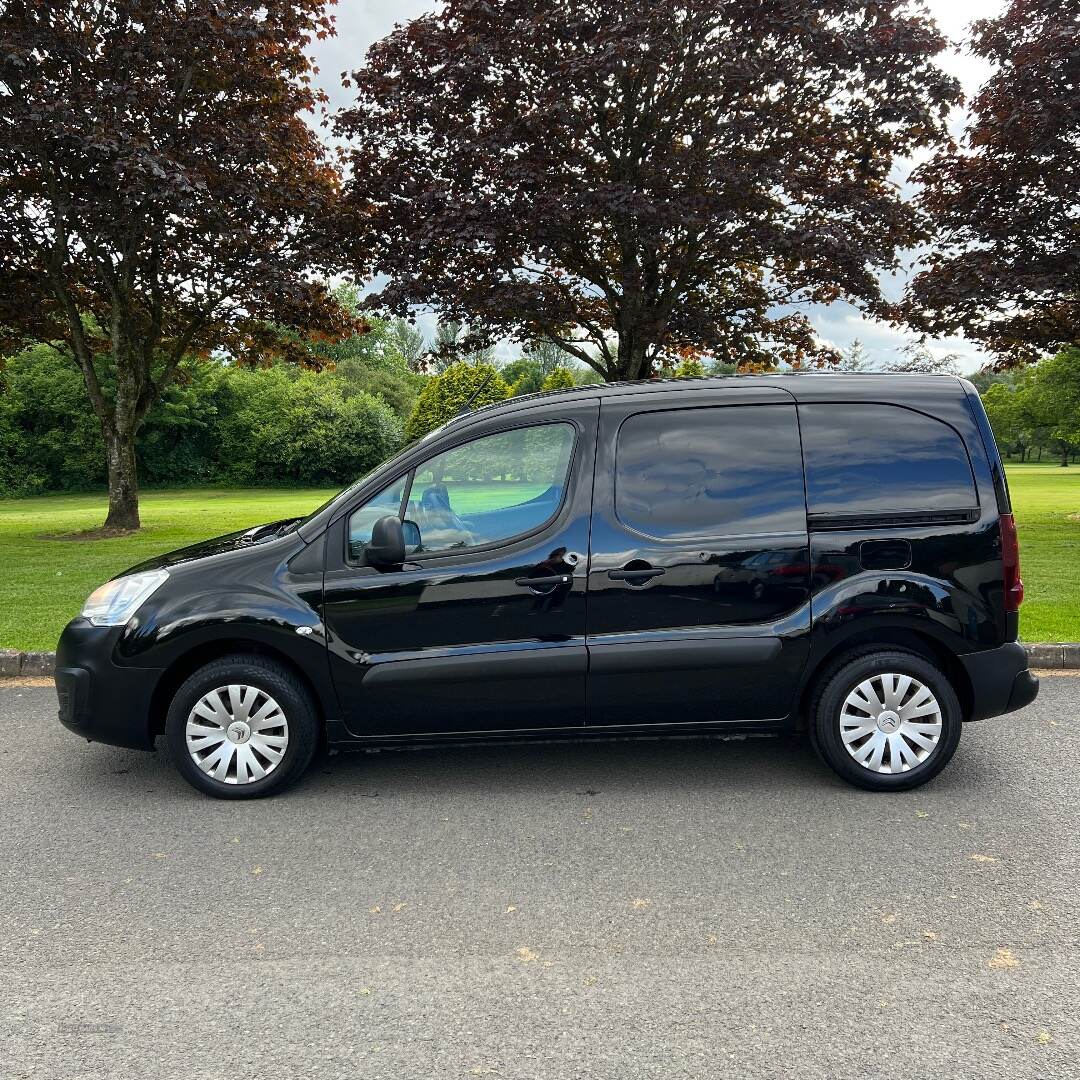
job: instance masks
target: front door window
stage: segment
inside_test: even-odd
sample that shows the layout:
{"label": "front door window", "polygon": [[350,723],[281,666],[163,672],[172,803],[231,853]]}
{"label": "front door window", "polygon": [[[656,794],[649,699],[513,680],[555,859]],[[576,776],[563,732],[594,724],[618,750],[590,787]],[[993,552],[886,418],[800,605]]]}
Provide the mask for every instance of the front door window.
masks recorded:
{"label": "front door window", "polygon": [[415,542],[411,553],[416,556],[491,546],[536,532],[555,516],[563,500],[574,441],[574,429],[570,424],[556,423],[512,430],[478,438],[434,457],[385,490],[353,514],[349,527],[350,549],[354,554],[371,538],[371,527],[380,516],[403,512],[403,519],[416,527],[410,533]]}
{"label": "front door window", "polygon": [[[382,491],[331,524],[326,551],[323,604],[330,667],[347,729],[356,736],[579,728],[585,724],[587,661],[585,605],[598,400],[565,401],[556,421],[514,416],[488,420],[485,434],[452,426],[447,434],[455,443],[423,444],[396,470],[413,468]],[[364,550],[375,522],[388,515],[401,516],[407,555],[402,565],[369,565]],[[492,429],[517,420],[518,427]]]}

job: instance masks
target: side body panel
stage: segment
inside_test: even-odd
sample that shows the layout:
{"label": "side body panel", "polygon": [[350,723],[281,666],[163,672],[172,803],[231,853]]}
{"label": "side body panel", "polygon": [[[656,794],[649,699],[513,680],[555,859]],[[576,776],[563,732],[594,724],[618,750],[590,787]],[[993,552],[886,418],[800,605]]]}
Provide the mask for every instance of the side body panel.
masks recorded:
{"label": "side body panel", "polygon": [[[604,399],[598,444],[589,591],[588,637],[590,656],[589,723],[591,728],[685,728],[692,725],[755,723],[783,720],[791,710],[808,653],[810,623],[808,554],[795,407],[788,392],[770,387],[750,386],[719,390],[684,391]],[[748,534],[738,521],[692,536],[670,535],[669,523],[652,516],[665,513],[662,504],[678,512],[678,502],[663,503],[664,471],[647,462],[618,460],[622,426],[656,418],[658,452],[671,457],[670,491],[677,490],[687,469],[701,474],[699,493],[721,506],[770,498],[770,465],[755,461],[759,486],[741,492],[736,486],[709,493],[704,489],[731,483],[700,448],[690,448],[681,426],[708,434],[709,424],[722,429],[733,408],[788,437],[787,481],[795,483],[796,514],[787,514],[782,531],[763,523]],[[627,523],[628,509],[617,506],[616,477],[618,469],[647,470],[661,497],[653,507],[642,504],[640,521]],[[747,469],[750,462],[730,461],[730,470]],[[760,454],[768,454],[772,439],[762,441]]]}
{"label": "side body panel", "polygon": [[[330,678],[320,612],[322,597],[322,541],[308,545],[294,533],[259,543],[245,543],[240,533],[154,559],[143,566],[166,566],[171,576],[127,625],[110,632],[109,665],[127,671],[152,669],[155,684],[174,665],[188,665],[190,657],[255,648],[281,655],[301,670],[314,691],[322,713],[331,725],[337,717],[337,700]],[[99,680],[91,692],[98,696],[114,680]],[[87,626],[84,634],[100,629]],[[147,724],[161,718],[150,715]]]}

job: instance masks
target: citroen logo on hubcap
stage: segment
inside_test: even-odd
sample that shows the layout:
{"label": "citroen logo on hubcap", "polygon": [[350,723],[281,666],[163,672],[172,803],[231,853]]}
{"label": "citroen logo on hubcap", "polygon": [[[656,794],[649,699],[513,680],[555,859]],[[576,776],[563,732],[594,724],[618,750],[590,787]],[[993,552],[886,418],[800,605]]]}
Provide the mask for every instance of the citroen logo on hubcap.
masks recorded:
{"label": "citroen logo on hubcap", "polygon": [[240,721],[235,721],[227,728],[227,736],[231,742],[238,744],[246,741],[250,734],[250,730],[247,724]]}
{"label": "citroen logo on hubcap", "polygon": [[888,710],[882,712],[878,718],[878,726],[881,731],[888,734],[896,732],[900,726],[901,721],[897,713]]}

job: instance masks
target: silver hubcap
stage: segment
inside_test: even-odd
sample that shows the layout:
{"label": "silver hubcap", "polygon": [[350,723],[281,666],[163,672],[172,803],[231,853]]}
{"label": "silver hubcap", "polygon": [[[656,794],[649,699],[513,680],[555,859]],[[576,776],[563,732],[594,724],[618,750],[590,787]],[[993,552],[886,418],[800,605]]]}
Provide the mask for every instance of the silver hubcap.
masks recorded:
{"label": "silver hubcap", "polygon": [[926,761],[936,748],[943,730],[940,705],[929,688],[911,676],[899,674],[879,674],[859,683],[845,698],[840,719],[841,737],[848,752],[861,766],[875,772],[890,774],[908,771]]}
{"label": "silver hubcap", "polygon": [[244,684],[230,684],[213,690],[204,695],[190,711],[186,726],[186,742],[189,753],[200,769],[215,779],[228,784],[247,784],[263,778],[275,769],[285,754],[289,736],[287,719],[277,702],[262,689]]}

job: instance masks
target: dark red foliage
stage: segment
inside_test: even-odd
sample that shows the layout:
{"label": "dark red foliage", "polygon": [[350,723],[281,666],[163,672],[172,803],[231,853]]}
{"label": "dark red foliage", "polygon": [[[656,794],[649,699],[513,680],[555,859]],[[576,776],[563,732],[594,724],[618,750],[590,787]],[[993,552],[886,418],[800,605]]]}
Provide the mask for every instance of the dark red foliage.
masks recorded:
{"label": "dark red foliage", "polygon": [[958,85],[932,62],[945,42],[927,19],[908,3],[781,0],[447,0],[440,13],[413,20],[371,48],[364,68],[352,74],[358,100],[339,118],[337,132],[351,144],[351,202],[357,270],[387,275],[388,282],[371,303],[400,314],[411,304],[431,304],[483,331],[554,340],[611,378],[646,376],[685,347],[707,350],[724,361],[766,365],[831,358],[793,305],[844,298],[875,314],[892,315],[880,292],[878,274],[896,266],[896,250],[927,239],[923,223],[889,176],[896,159],[943,139],[945,114],[958,97]]}
{"label": "dark red foliage", "polygon": [[972,52],[995,64],[996,71],[972,102],[972,116],[963,145],[938,154],[918,175],[926,187],[922,199],[940,231],[940,244],[911,288],[912,317],[930,331],[963,333],[990,346],[1004,364],[1029,361],[1044,353],[1080,343],[1080,2],[1076,0],[1012,0],[1001,17],[974,24]]}
{"label": "dark red foliage", "polygon": [[323,0],[193,0],[181,3],[156,0],[7,0],[0,13],[0,315],[9,346],[29,339],[56,343],[78,363],[105,434],[110,470],[110,524],[129,528],[138,522],[132,441],[139,424],[186,354],[225,349],[250,359],[294,341],[298,333],[338,336],[354,327],[310,273],[328,267],[329,225],[340,188],[340,175],[305,116],[322,105],[305,51],[312,38],[333,32]]}

